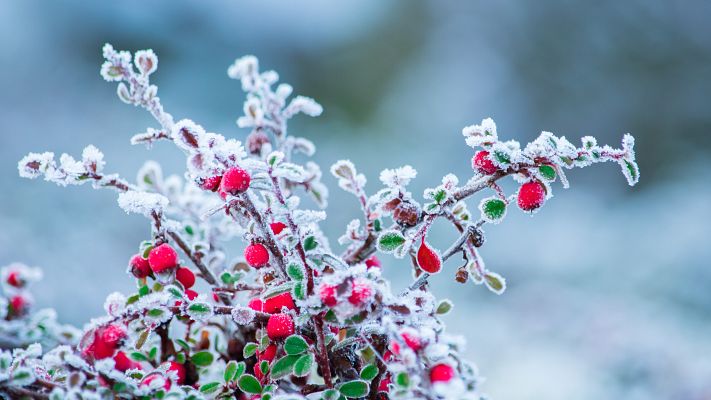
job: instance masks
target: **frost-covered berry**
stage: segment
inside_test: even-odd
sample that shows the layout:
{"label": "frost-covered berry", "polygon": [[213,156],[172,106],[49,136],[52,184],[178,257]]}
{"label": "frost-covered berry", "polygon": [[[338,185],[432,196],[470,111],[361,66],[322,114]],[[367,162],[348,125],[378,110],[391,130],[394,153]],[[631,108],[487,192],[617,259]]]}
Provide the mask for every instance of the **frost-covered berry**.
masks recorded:
{"label": "frost-covered berry", "polygon": [[205,178],[201,178],[198,184],[201,189],[214,192],[218,190],[221,184],[222,176],[218,175]]}
{"label": "frost-covered berry", "polygon": [[437,364],[430,369],[430,381],[433,383],[441,382],[444,383],[449,382],[456,374],[454,368],[448,364],[442,363]]}
{"label": "frost-covered berry", "polygon": [[274,344],[270,344],[263,350],[265,351],[257,351],[257,359],[259,362],[263,361],[272,362],[274,359],[276,355],[277,350],[277,346]]}
{"label": "frost-covered berry", "polygon": [[100,328],[95,332],[95,336],[93,344],[93,356],[97,359],[102,359],[112,357],[123,340],[127,337],[127,333],[122,326],[115,324],[111,324]]}
{"label": "frost-covered berry", "polygon": [[19,315],[23,314],[26,310],[28,301],[24,296],[20,295],[16,295],[11,298],[9,303],[11,310],[14,315]]}
{"label": "frost-covered berry", "polygon": [[494,164],[489,157],[490,152],[483,150],[476,153],[472,159],[472,168],[476,170],[480,173],[485,175],[489,175],[493,174],[497,171],[497,167]]}
{"label": "frost-covered berry", "polygon": [[337,286],[328,284],[322,283],[319,288],[319,296],[323,304],[329,307],[334,307],[337,303]]}
{"label": "frost-covered berry", "polygon": [[20,288],[24,286],[25,282],[20,275],[21,274],[17,271],[12,271],[8,273],[6,281],[8,285],[18,288]]}
{"label": "frost-covered berry", "polygon": [[371,283],[365,279],[356,279],[352,284],[350,296],[348,298],[348,302],[356,306],[360,306],[364,304],[369,301],[373,294]]}
{"label": "frost-covered berry", "polygon": [[248,307],[253,310],[255,311],[264,312],[264,302],[259,298],[258,297],[251,299],[248,303]]}
{"label": "frost-covered berry", "polygon": [[417,255],[417,261],[419,266],[422,270],[431,274],[438,273],[441,269],[441,265],[442,261],[438,253],[433,249],[423,240],[418,250]]}
{"label": "frost-covered berry", "polygon": [[263,267],[268,264],[269,260],[269,253],[265,246],[259,243],[253,243],[246,247],[244,251],[244,256],[247,263],[254,268],[258,269]]}
{"label": "frost-covered berry", "polygon": [[148,259],[143,258],[141,254],[136,254],[130,259],[129,264],[129,268],[132,275],[139,279],[146,278],[150,274],[151,270]]}
{"label": "frost-covered berry", "polygon": [[274,314],[270,316],[267,325],[267,334],[270,340],[280,340],[285,338],[295,333],[295,327],[294,322],[291,316],[287,314],[280,313],[278,314]]}
{"label": "frost-covered berry", "polygon": [[415,333],[409,332],[402,332],[401,336],[403,340],[407,345],[409,347],[414,351],[416,352],[422,349],[422,343],[419,337],[417,337]]}
{"label": "frost-covered berry", "polygon": [[188,268],[184,267],[179,267],[176,271],[175,277],[177,281],[181,283],[182,286],[187,289],[191,288],[195,283],[195,276],[193,272]]}
{"label": "frost-covered berry", "polygon": [[381,379],[381,380],[378,387],[378,391],[381,392],[389,392],[390,387],[389,386],[391,383],[392,379],[390,375],[387,375],[385,378]]}
{"label": "frost-covered berry", "polygon": [[163,387],[166,391],[170,389],[172,385],[170,380],[164,378],[162,375],[158,374],[154,374],[148,376],[144,378],[140,385],[141,386],[148,386],[156,379],[164,379],[164,382]]}
{"label": "frost-covered berry", "polygon": [[237,167],[232,167],[225,172],[222,178],[220,186],[220,191],[221,193],[229,194],[234,196],[245,192],[249,188],[251,177],[244,169]]}
{"label": "frost-covered berry", "polygon": [[373,268],[381,268],[381,263],[380,261],[376,255],[372,255],[372,256],[367,259],[366,258],[365,264],[368,269]]}
{"label": "frost-covered berry", "polygon": [[186,370],[184,365],[173,361],[167,363],[167,371],[172,371],[176,372],[177,376],[176,384],[181,385],[184,383],[186,376]]}
{"label": "frost-covered berry", "polygon": [[282,222],[275,222],[270,224],[270,228],[275,235],[279,235],[286,227],[286,226],[287,225]]}
{"label": "frost-covered berry", "polygon": [[199,294],[195,291],[191,289],[187,289],[184,293],[189,300],[194,300],[198,295]]}
{"label": "frost-covered berry", "polygon": [[124,372],[129,369],[142,369],[141,364],[137,362],[130,359],[123,351],[119,351],[113,358],[115,363],[115,369],[120,370],[118,371]]}
{"label": "frost-covered berry", "polygon": [[392,217],[395,222],[401,226],[406,227],[411,227],[416,226],[420,218],[422,211],[419,205],[413,202],[407,201],[403,201],[396,206],[393,211]]}
{"label": "frost-covered berry", "polygon": [[530,212],[535,210],[542,206],[545,201],[545,197],[546,193],[543,184],[537,181],[531,181],[523,184],[519,189],[517,203],[522,210]]}
{"label": "frost-covered berry", "polygon": [[270,298],[269,298],[264,301],[263,307],[263,311],[267,313],[276,313],[281,312],[282,308],[285,307],[290,310],[296,309],[291,292],[286,292]]}
{"label": "frost-covered berry", "polygon": [[177,266],[178,264],[178,256],[176,251],[168,244],[164,243],[152,249],[149,254],[148,261],[151,268],[155,273],[160,273]]}

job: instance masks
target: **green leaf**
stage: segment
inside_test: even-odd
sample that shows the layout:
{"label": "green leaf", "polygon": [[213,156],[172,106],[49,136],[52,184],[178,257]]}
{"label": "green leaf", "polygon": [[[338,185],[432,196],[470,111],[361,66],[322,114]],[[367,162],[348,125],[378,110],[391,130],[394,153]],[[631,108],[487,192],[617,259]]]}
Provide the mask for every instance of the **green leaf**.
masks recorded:
{"label": "green leaf", "polygon": [[410,385],[410,380],[408,374],[404,372],[402,372],[397,374],[395,381],[397,385],[401,387],[406,388]]}
{"label": "green leaf", "polygon": [[206,394],[212,393],[218,390],[222,384],[219,382],[211,382],[200,386],[199,392],[204,393],[208,393]]}
{"label": "green leaf", "polygon": [[261,393],[262,387],[258,380],[254,376],[250,374],[244,374],[239,378],[238,383],[239,388],[243,391],[247,393],[253,394],[257,394]]}
{"label": "green leaf", "polygon": [[337,386],[337,388],[342,395],[349,398],[358,398],[363,397],[368,394],[369,389],[369,385],[366,381],[360,380],[352,380],[354,381],[347,382]]}
{"label": "green leaf", "polygon": [[157,317],[161,316],[164,312],[163,310],[159,309],[149,309],[146,315],[150,317]]}
{"label": "green leaf", "polygon": [[261,374],[266,375],[269,371],[269,362],[265,360],[262,360],[259,365],[259,370],[263,373]]}
{"label": "green leaf", "polygon": [[302,281],[305,277],[304,273],[304,269],[299,265],[295,263],[292,263],[287,266],[287,275],[292,279],[296,281]]}
{"label": "green leaf", "polygon": [[314,358],[313,354],[309,353],[299,357],[296,361],[293,367],[293,372],[295,376],[302,377],[306,376],[310,373],[312,366],[314,362]]}
{"label": "green leaf", "polygon": [[298,335],[291,335],[285,340],[284,347],[284,351],[289,355],[296,355],[301,354],[307,351],[309,347],[305,339]]}
{"label": "green leaf", "polygon": [[379,236],[378,241],[378,248],[382,251],[388,253],[394,252],[396,250],[404,244],[406,240],[404,236],[398,231],[392,230],[383,233]]}
{"label": "green leaf", "polygon": [[369,364],[361,370],[360,375],[361,378],[367,381],[371,381],[373,379],[378,375],[379,371],[379,370],[376,365],[372,364]]}
{"label": "green leaf", "polygon": [[305,251],[309,251],[314,249],[318,246],[318,242],[317,242],[315,237],[313,236],[308,236],[304,241],[303,246]]}
{"label": "green leaf", "polygon": [[188,343],[181,339],[175,339],[175,342],[186,351],[190,351],[190,347]]}
{"label": "green leaf", "polygon": [[188,307],[188,311],[194,312],[197,313],[208,313],[212,310],[211,309],[210,305],[205,303],[201,303],[195,302],[197,303],[193,303]]}
{"label": "green leaf", "polygon": [[294,365],[300,357],[299,355],[289,355],[279,359],[275,361],[271,368],[271,378],[275,380],[282,378],[292,373]]}
{"label": "green leaf", "polygon": [[437,203],[439,204],[440,203],[446,198],[446,191],[443,189],[438,189],[433,195],[433,200]]}
{"label": "green leaf", "polygon": [[381,223],[380,219],[375,219],[373,222],[373,227],[375,232],[379,232],[382,230]]}
{"label": "green leaf", "polygon": [[487,271],[484,277],[485,283],[487,287],[493,292],[500,295],[505,291],[506,287],[506,283],[504,278],[497,274],[489,271]]}
{"label": "green leaf", "polygon": [[146,362],[149,361],[149,358],[144,355],[143,353],[137,352],[132,352],[130,355],[131,359],[135,360],[136,361]]}
{"label": "green leaf", "polygon": [[552,166],[548,165],[542,165],[539,169],[540,174],[542,175],[545,180],[551,181],[555,180],[556,176],[556,172],[554,168]]}
{"label": "green leaf", "polygon": [[340,398],[340,394],[337,390],[333,389],[328,389],[322,393],[322,400],[337,400]]}
{"label": "green leaf", "polygon": [[506,203],[502,200],[498,198],[494,197],[484,198],[480,203],[479,208],[481,212],[481,216],[483,220],[489,223],[497,224],[502,220],[506,213]]}
{"label": "green leaf", "polygon": [[129,305],[134,303],[140,299],[140,295],[139,294],[135,294],[127,298],[126,305]]}
{"label": "green leaf", "polygon": [[299,281],[294,285],[293,292],[293,297],[297,299],[298,300],[305,300],[306,296],[306,286],[305,282],[301,281]]}
{"label": "green leaf", "polygon": [[184,364],[186,359],[186,357],[184,353],[180,352],[175,355],[175,362],[179,363],[180,364]]}
{"label": "green leaf", "polygon": [[191,358],[192,361],[195,365],[204,367],[205,366],[209,366],[213,361],[214,357],[212,353],[208,351],[202,351],[192,355]]}
{"label": "green leaf", "polygon": [[630,186],[634,186],[639,180],[639,169],[637,164],[633,161],[623,159],[621,164],[623,167],[622,171],[626,178]]}
{"label": "green leaf", "polygon": [[144,296],[148,295],[150,292],[150,288],[146,285],[144,285],[140,287],[138,291],[139,296],[143,297]]}
{"label": "green leaf", "polygon": [[223,374],[223,378],[226,383],[227,383],[235,379],[236,374],[238,366],[237,367],[237,362],[233,360],[229,361],[225,368],[225,370]]}
{"label": "green leaf", "polygon": [[136,349],[139,349],[144,345],[150,334],[150,329],[145,329],[147,330],[142,331],[137,340],[135,346]]}
{"label": "green leaf", "polygon": [[453,307],[453,305],[451,301],[447,299],[443,299],[438,305],[436,310],[436,314],[440,315],[444,315],[450,312]]}
{"label": "green leaf", "polygon": [[508,164],[511,162],[510,155],[500,150],[495,150],[494,153],[494,157],[495,159],[498,163],[503,165]]}
{"label": "green leaf", "polygon": [[252,342],[248,342],[244,347],[243,350],[243,355],[245,359],[253,356],[256,352],[258,348],[257,344]]}

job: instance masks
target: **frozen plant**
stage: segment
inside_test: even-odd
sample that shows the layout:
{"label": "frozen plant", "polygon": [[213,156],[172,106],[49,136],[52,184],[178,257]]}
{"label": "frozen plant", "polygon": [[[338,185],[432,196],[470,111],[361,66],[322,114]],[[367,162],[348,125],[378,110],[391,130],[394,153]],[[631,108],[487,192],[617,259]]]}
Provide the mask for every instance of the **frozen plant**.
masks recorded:
{"label": "frozen plant", "polygon": [[[173,143],[187,156],[185,176],[164,176],[159,165],[149,160],[140,170],[135,182],[104,172],[103,154],[93,146],[86,147],[80,160],[64,154],[57,161],[52,153],[30,153],[18,163],[20,176],[47,180],[62,185],[91,183],[96,187],[117,190],[119,206],[127,212],[143,214],[151,223],[152,233],[129,259],[127,273],[138,283],[136,293],[111,293],[105,303],[106,315],[88,322],[79,340],[64,334],[51,316],[35,333],[27,300],[5,299],[0,333],[8,337],[0,354],[0,392],[9,398],[134,399],[165,398],[188,399],[483,399],[477,368],[459,356],[462,340],[447,334],[439,317],[453,308],[449,300],[438,300],[428,289],[428,280],[448,266],[458,282],[471,281],[501,295],[507,286],[503,277],[487,269],[478,250],[484,243],[483,225],[500,223],[511,207],[535,213],[550,199],[555,180],[568,187],[564,170],[607,161],[617,162],[631,186],[639,179],[631,135],[625,135],[620,149],[599,145],[593,137],[584,137],[578,146],[547,131],[522,148],[517,141],[502,141],[491,118],[463,129],[466,143],[472,147],[472,175],[462,182],[450,173],[419,200],[407,188],[418,172],[409,165],[382,171],[380,189],[369,195],[365,178],[350,161],[339,161],[329,169],[341,188],[353,194],[363,212],[337,241],[344,251],[334,250],[318,226],[326,217],[325,211],[302,208],[299,193],[310,195],[318,207],[326,208],[327,194],[320,169],[314,162],[299,163],[296,158],[314,154],[315,146],[307,139],[287,134],[288,120],[300,113],[316,117],[323,109],[310,97],[291,97],[292,87],[278,82],[276,71],[261,71],[255,56],[240,57],[228,70],[228,76],[239,81],[247,96],[238,126],[249,130],[244,143],[207,130],[189,119],[174,120],[163,108],[150,78],[159,63],[153,51],[121,52],[106,44],[101,76],[117,83],[120,100],[149,110],[159,125],[131,138],[133,144]],[[403,292],[395,294],[381,274],[383,254],[391,254],[397,263],[410,265],[414,282]],[[459,237],[445,250],[435,249],[428,240],[429,229],[438,218],[451,222]],[[37,274],[24,267],[10,266],[1,275],[9,297],[23,295],[24,284]],[[516,193],[508,194],[496,183],[508,175],[520,184]],[[478,213],[469,212],[466,201],[483,191],[491,192],[478,203]],[[464,262],[444,264],[457,254]]]}

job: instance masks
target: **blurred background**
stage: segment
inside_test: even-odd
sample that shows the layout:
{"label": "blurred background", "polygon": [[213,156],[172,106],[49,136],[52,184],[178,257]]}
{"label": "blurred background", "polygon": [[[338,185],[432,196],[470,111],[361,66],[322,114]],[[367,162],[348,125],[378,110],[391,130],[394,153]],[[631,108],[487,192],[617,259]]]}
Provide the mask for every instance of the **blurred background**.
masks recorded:
{"label": "blurred background", "polygon": [[[132,179],[145,158],[160,160],[167,173],[180,173],[185,159],[172,145],[160,144],[149,150],[130,146],[128,138],[155,124],[147,113],[117,100],[114,86],[100,78],[101,46],[110,41],[118,49],[154,48],[161,61],[154,79],[166,109],[177,118],[191,118],[212,131],[243,139],[247,132],[235,126],[243,98],[238,82],[227,79],[226,68],[238,55],[255,54],[265,69],[273,68],[301,94],[316,98],[326,109],[321,119],[296,118],[289,130],[319,144],[315,158],[324,169],[340,158],[350,158],[370,179],[367,189],[377,190],[379,170],[409,163],[420,172],[411,189],[418,195],[450,171],[466,180],[473,151],[464,144],[460,129],[491,115],[497,123],[500,137],[528,141],[545,129],[575,141],[588,134],[617,147],[625,131],[637,137],[637,157],[642,171],[640,185],[630,189],[615,163],[570,172],[571,190],[555,189],[555,197],[533,219],[513,209],[503,224],[486,228],[487,242],[482,252],[489,268],[508,278],[508,292],[498,297],[481,286],[453,283],[453,267],[434,278],[434,292],[452,297],[457,307],[447,318],[450,332],[463,334],[468,340],[467,355],[487,378],[484,388],[494,399],[711,399],[711,100],[711,3],[704,0],[668,1],[646,0],[578,2],[568,1],[310,1],[79,1],[0,0],[0,265],[16,261],[44,267],[45,279],[35,287],[37,305],[57,307],[62,321],[80,324],[101,313],[103,300],[111,291],[132,289],[124,267],[140,241],[149,236],[149,225],[139,216],[127,216],[116,206],[115,193],[83,187],[60,188],[48,183],[19,179],[16,164],[26,152],[50,150],[78,155],[87,143],[104,150],[108,169]],[[328,176],[323,179],[331,187],[330,218],[323,228],[333,238],[339,236],[348,220],[359,215],[356,203]],[[384,273],[402,287],[409,278],[408,267],[384,255]],[[443,225],[434,244],[445,247],[456,235]]]}

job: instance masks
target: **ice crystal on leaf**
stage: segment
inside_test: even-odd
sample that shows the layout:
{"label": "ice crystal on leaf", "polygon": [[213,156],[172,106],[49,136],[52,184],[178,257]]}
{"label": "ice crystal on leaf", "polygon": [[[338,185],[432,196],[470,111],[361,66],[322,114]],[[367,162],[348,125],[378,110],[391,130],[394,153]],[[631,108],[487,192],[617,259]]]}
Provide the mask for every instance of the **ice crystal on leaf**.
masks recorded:
{"label": "ice crystal on leaf", "polygon": [[[503,222],[513,204],[530,214],[546,206],[556,183],[569,186],[564,170],[609,161],[617,163],[631,186],[639,180],[632,135],[624,135],[620,149],[600,144],[591,136],[583,137],[580,147],[547,131],[525,146],[513,140],[503,141],[492,118],[462,129],[466,144],[474,148],[471,175],[461,180],[451,173],[424,191],[421,204],[406,188],[418,174],[410,165],[383,170],[375,193],[366,192],[366,177],[348,160],[339,160],[329,168],[340,188],[354,195],[362,213],[348,224],[338,243],[346,247],[337,254],[319,225],[328,215],[302,205],[302,195],[310,196],[320,208],[326,207],[328,194],[318,164],[299,160],[316,152],[311,140],[288,133],[287,122],[299,114],[316,117],[324,110],[314,99],[293,93],[274,71],[261,71],[256,56],[239,57],[228,69],[229,78],[239,80],[246,97],[236,125],[249,131],[242,141],[213,133],[186,117],[176,121],[164,109],[150,78],[157,72],[158,59],[153,51],[119,52],[107,43],[100,72],[105,81],[115,82],[119,100],[148,110],[158,124],[131,138],[130,143],[149,146],[159,141],[171,142],[185,154],[186,173],[165,177],[158,162],[147,161],[137,173],[135,184],[105,171],[104,154],[93,146],[87,146],[79,159],[67,154],[30,153],[17,163],[20,177],[44,179],[62,186],[86,184],[118,191],[118,205],[127,212],[142,214],[150,221],[151,233],[127,258],[127,272],[137,288],[129,294],[111,293],[104,303],[106,315],[89,321],[82,331],[58,323],[53,310],[34,310],[28,286],[41,276],[38,270],[17,263],[1,269],[0,336],[15,352],[0,351],[0,395],[59,399],[154,398],[199,399],[219,398],[324,399],[352,398],[429,399],[485,399],[476,367],[461,358],[462,342],[446,333],[440,317],[453,309],[449,300],[438,301],[428,287],[429,279],[445,279],[451,271],[459,283],[470,281],[500,295],[506,290],[506,278],[487,269],[479,249],[486,243],[483,225]],[[430,228],[438,221],[447,221],[458,236],[447,249],[434,249]],[[403,291],[395,294],[381,269],[393,267],[409,269],[415,280]],[[467,209],[468,200],[482,191],[490,191],[479,203],[479,218]],[[524,188],[507,193],[498,182],[507,176]],[[457,254],[465,261],[457,264],[448,260]]]}

